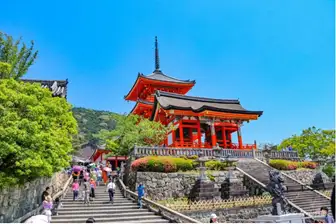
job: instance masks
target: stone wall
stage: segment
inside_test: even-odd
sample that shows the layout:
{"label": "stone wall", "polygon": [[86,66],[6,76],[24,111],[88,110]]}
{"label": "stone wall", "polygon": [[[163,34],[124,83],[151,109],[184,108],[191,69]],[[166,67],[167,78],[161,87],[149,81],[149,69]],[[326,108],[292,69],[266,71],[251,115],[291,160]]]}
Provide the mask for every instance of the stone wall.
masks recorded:
{"label": "stone wall", "polygon": [[37,208],[41,203],[42,193],[48,185],[51,189],[52,195],[60,191],[63,187],[65,183],[68,179],[68,175],[64,173],[56,173],[53,177],[49,178],[41,178],[25,184],[24,186],[18,187],[5,188],[0,191],[0,217],[4,223],[11,222],[16,219]]}
{"label": "stone wall", "polygon": [[[194,185],[199,175],[198,173],[166,173],[144,172],[137,172],[135,176],[135,172],[130,174],[129,183],[130,190],[135,190],[134,188],[140,183],[144,184],[147,197],[151,198],[154,200],[162,200],[170,198],[185,197],[189,195],[190,191]],[[214,180],[216,188],[220,189],[221,185],[228,176],[230,172],[226,171],[212,171],[214,172],[209,172]],[[243,175],[237,171],[233,171],[233,175],[234,175],[241,181],[243,181]]]}
{"label": "stone wall", "polygon": [[235,221],[232,219],[243,219],[245,220],[250,219],[254,219],[261,215],[268,215],[271,213],[272,207],[271,205],[267,206],[263,205],[265,206],[255,207],[248,207],[242,208],[244,207],[230,209],[226,209],[210,210],[202,211],[184,212],[182,213],[203,223],[209,223],[210,221],[210,217],[212,213],[216,214],[218,217],[218,222],[221,223],[242,223],[239,221]]}
{"label": "stone wall", "polygon": [[309,184],[308,185],[312,184],[312,181],[317,173],[321,172],[322,173],[322,177],[324,181],[324,183],[330,182],[330,178],[323,172],[318,170],[295,170],[291,171],[283,171],[281,172],[285,173],[290,176],[296,180],[297,180],[305,184]]}

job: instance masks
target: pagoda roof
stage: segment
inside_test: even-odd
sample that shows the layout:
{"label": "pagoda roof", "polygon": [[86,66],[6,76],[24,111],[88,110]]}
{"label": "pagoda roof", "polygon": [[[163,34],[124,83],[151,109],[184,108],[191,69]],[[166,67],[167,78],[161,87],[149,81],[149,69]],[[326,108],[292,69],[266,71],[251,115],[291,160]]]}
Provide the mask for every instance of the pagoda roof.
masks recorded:
{"label": "pagoda roof", "polygon": [[144,74],[139,74],[139,77],[142,77],[148,79],[160,81],[175,83],[191,84],[195,84],[196,83],[195,80],[182,80],[171,77],[164,74],[159,70],[155,70],[153,73],[146,76],[142,75]]}
{"label": "pagoda roof", "polygon": [[144,81],[146,83],[153,83],[158,84],[164,86],[171,86],[176,87],[187,88],[186,92],[192,88],[195,85],[196,81],[194,80],[182,80],[171,77],[166,75],[159,70],[155,70],[154,72],[146,76],[139,72],[136,80],[128,94],[124,97],[125,99],[134,98],[135,90],[135,89],[140,88],[141,85],[140,80]]}
{"label": "pagoda roof", "polygon": [[166,92],[160,91],[156,91],[155,96],[153,113],[152,114],[152,119],[154,118],[155,112],[157,109],[157,105],[158,103],[162,109],[167,110],[186,110],[198,113],[208,110],[218,112],[234,113],[243,114],[254,114],[260,116],[263,114],[263,111],[251,111],[244,109],[241,105],[239,100],[227,99],[218,99],[199,97],[188,96],[184,95]]}
{"label": "pagoda roof", "polygon": [[133,113],[134,109],[135,111],[137,107],[141,105],[147,105],[151,107],[155,104],[154,103],[149,101],[138,99],[135,105],[131,111],[130,114]]}
{"label": "pagoda roof", "polygon": [[44,80],[26,79],[21,79],[21,81],[29,83],[40,83],[42,87],[43,88],[47,88],[51,91],[53,96],[58,97],[62,97],[66,98],[67,96],[67,88],[68,80]]}

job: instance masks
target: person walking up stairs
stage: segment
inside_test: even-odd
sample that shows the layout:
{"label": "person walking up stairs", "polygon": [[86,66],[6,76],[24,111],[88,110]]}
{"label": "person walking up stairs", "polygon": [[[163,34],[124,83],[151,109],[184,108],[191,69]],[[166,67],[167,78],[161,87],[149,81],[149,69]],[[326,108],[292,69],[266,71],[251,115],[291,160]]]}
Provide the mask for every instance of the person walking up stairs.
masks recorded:
{"label": "person walking up stairs", "polygon": [[145,208],[138,209],[137,202],[123,197],[122,193],[114,182],[115,190],[113,194],[113,204],[110,203],[110,194],[107,194],[106,190],[106,186],[97,186],[95,193],[96,199],[91,202],[90,206],[83,206],[83,202],[78,200],[73,202],[73,195],[71,189],[67,193],[62,201],[62,207],[58,209],[58,215],[52,217],[52,223],[85,223],[88,218],[93,218],[98,223],[115,223],[119,222],[136,223],[169,223],[169,221],[149,210]]}

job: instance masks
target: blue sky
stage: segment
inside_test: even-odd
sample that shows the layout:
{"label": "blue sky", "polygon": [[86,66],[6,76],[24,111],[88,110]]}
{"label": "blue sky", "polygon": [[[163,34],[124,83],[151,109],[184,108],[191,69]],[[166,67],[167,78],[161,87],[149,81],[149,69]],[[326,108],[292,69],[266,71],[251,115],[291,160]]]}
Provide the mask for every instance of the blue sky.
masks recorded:
{"label": "blue sky", "polygon": [[257,121],[253,121],[242,128],[243,142],[250,143],[254,141],[279,143],[283,139],[313,125],[322,128],[334,128],[335,118],[334,34],[334,0],[328,0],[216,0],[209,1],[195,0],[182,0],[111,1],[107,0],[93,1],[84,0],[72,1],[61,0],[50,3],[43,1],[23,1],[5,0],[1,2],[0,30],[16,37],[23,36],[25,41],[34,40],[39,51],[39,59],[24,78],[49,79],[70,79],[68,100],[76,106],[120,112],[129,112],[134,104],[123,99],[135,81],[138,71],[149,75],[154,69],[154,36],[158,35],[162,70],[165,74],[182,79],[195,79],[197,83],[189,94],[199,96],[219,98],[239,98],[245,108],[251,110],[264,110],[264,115]]}

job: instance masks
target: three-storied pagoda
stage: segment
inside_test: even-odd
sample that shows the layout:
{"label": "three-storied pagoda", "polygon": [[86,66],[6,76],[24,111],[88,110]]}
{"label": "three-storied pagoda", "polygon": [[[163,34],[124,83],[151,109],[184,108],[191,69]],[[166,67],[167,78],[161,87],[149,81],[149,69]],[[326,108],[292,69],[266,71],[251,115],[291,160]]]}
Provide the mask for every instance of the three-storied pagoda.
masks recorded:
{"label": "three-storied pagoda", "polygon": [[[237,149],[251,149],[256,148],[256,144],[243,144],[241,129],[242,124],[251,120],[256,120],[262,115],[263,111],[250,111],[243,108],[238,100],[214,99],[199,97],[194,97],[184,95],[197,83],[193,80],[181,80],[165,75],[160,69],[158,46],[157,38],[155,38],[155,69],[153,73],[147,76],[139,73],[137,79],[132,88],[125,97],[126,100],[136,101],[136,104],[130,113],[139,115],[154,121],[158,121],[165,125],[174,125],[174,130],[169,133],[163,145],[170,147],[197,148],[213,148],[217,147]],[[231,135],[236,132],[238,137],[237,142],[239,143],[235,143]]]}

